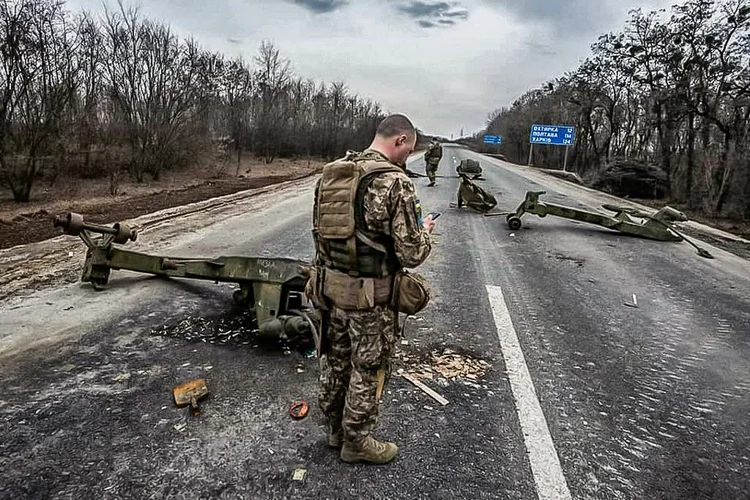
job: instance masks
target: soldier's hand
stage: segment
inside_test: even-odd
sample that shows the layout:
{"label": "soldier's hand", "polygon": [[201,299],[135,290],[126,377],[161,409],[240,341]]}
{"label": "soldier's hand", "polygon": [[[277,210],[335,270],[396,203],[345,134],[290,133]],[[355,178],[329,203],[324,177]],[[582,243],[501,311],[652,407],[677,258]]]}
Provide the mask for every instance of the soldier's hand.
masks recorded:
{"label": "soldier's hand", "polygon": [[435,223],[433,220],[431,215],[429,215],[423,219],[423,223],[422,224],[425,229],[430,233],[432,233],[434,228]]}

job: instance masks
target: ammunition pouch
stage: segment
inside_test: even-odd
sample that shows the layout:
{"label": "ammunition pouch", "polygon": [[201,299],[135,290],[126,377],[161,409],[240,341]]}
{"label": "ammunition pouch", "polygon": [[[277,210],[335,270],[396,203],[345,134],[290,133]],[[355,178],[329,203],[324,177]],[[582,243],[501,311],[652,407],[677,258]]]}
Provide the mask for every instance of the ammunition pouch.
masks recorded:
{"label": "ammunition pouch", "polygon": [[312,266],[308,272],[308,280],[305,287],[304,293],[316,309],[324,311],[328,311],[330,308],[323,294],[323,281],[325,272],[325,268],[317,266]]}
{"label": "ammunition pouch", "polygon": [[322,295],[338,308],[344,310],[367,310],[379,305],[389,304],[391,300],[391,295],[393,288],[393,278],[388,276],[383,278],[363,277],[354,277],[344,273],[330,269],[324,269]]}
{"label": "ammunition pouch", "polygon": [[431,290],[427,281],[424,277],[416,273],[410,273],[405,270],[400,270],[394,278],[392,300],[391,304],[392,308],[407,315],[413,315],[423,310],[428,304],[431,299]]}

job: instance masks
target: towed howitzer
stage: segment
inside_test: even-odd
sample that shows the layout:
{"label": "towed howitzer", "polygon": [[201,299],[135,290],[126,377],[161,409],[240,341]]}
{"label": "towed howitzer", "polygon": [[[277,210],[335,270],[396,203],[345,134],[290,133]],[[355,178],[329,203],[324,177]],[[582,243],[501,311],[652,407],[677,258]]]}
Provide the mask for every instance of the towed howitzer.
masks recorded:
{"label": "towed howitzer", "polygon": [[[697,249],[699,255],[706,258],[714,258],[711,254],[683,236],[672,223],[676,221],[682,222],[689,221],[685,214],[669,206],[665,206],[652,215],[633,208],[607,204],[601,205],[604,209],[616,213],[612,216],[588,211],[566,206],[540,201],[539,196],[547,193],[544,191],[528,191],[524,200],[517,208],[515,212],[508,212],[485,214],[485,216],[505,215],[508,227],[512,230],[519,230],[522,226],[521,218],[526,212],[543,218],[549,215],[571,219],[601,226],[624,233],[653,240],[679,242],[684,240]],[[644,222],[637,220],[641,218]]]}
{"label": "towed howitzer", "polygon": [[321,342],[316,326],[320,319],[305,297],[304,290],[308,278],[310,263],[288,258],[276,258],[233,256],[223,256],[211,259],[166,257],[125,250],[114,246],[137,240],[137,232],[124,224],[116,223],[110,227],[85,222],[81,214],[69,213],[54,219],[54,227],[61,227],[65,234],[80,237],[87,246],[87,251],[81,281],[91,283],[95,290],[104,290],[108,283],[111,270],[127,270],[170,278],[185,278],[236,283],[240,286],[233,294],[233,299],[238,305],[249,308],[256,323],[259,336],[291,340],[311,335],[318,349]]}

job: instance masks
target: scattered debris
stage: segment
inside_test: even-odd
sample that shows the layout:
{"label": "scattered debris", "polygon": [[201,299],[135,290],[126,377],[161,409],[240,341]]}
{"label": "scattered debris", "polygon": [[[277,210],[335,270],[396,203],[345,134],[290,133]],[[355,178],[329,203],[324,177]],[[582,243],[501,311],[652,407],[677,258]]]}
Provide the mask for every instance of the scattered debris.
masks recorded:
{"label": "scattered debris", "polygon": [[425,384],[406,373],[402,373],[399,375],[409,381],[438,402],[439,403],[444,406],[448,404],[448,401],[440,395],[425,385]]}
{"label": "scattered debris", "polygon": [[624,302],[624,305],[633,308],[638,308],[637,299],[635,294],[633,294],[632,297],[632,303],[626,302]]}
{"label": "scattered debris", "polygon": [[179,407],[190,405],[191,411],[194,416],[200,415],[200,410],[198,405],[198,401],[209,394],[205,379],[196,379],[183,384],[179,385],[173,389],[173,395],[176,406]]}
{"label": "scattered debris", "polygon": [[304,401],[295,401],[291,406],[289,411],[290,416],[295,419],[302,419],[307,416],[309,409],[308,404]]}
{"label": "scattered debris", "polygon": [[155,335],[181,338],[191,342],[200,342],[223,345],[227,344],[244,345],[253,344],[257,334],[257,325],[249,311],[244,311],[240,314],[235,313],[225,315],[220,318],[207,318],[190,316],[185,318],[173,325],[156,328],[151,331],[151,335]]}
{"label": "scattered debris", "polygon": [[307,474],[307,470],[305,469],[295,469],[293,476],[293,480],[296,481],[304,481],[305,478]]}
{"label": "scattered debris", "polygon": [[176,424],[173,426],[175,430],[176,430],[179,432],[184,432],[187,427],[187,424],[183,422],[183,423]]}
{"label": "scattered debris", "polygon": [[575,264],[579,267],[582,267],[586,261],[584,259],[572,257],[558,252],[556,252],[551,255],[547,257],[553,257],[559,261],[569,261]]}
{"label": "scattered debris", "polygon": [[433,380],[441,377],[450,380],[461,378],[467,378],[473,380],[484,375],[491,367],[488,362],[457,353],[448,347],[439,352],[431,353],[427,363],[405,353],[399,353],[395,356],[402,360],[404,365],[408,367],[408,373],[417,379],[426,380]]}
{"label": "scattered debris", "polygon": [[115,381],[122,381],[129,380],[131,377],[131,373],[126,372],[117,375],[112,379]]}

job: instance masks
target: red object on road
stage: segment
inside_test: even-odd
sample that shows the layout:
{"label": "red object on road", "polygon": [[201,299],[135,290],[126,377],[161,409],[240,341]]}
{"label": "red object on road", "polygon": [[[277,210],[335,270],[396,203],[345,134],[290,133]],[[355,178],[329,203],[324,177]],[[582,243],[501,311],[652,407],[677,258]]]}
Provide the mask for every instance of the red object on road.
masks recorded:
{"label": "red object on road", "polygon": [[304,401],[296,401],[290,406],[289,413],[291,417],[297,419],[301,419],[307,416],[309,409],[308,404]]}

